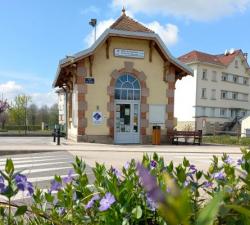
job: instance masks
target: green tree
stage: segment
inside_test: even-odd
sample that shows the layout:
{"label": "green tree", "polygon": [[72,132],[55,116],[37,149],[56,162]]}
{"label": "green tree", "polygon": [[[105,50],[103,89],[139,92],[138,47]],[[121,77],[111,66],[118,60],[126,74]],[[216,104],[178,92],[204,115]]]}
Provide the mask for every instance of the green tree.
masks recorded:
{"label": "green tree", "polygon": [[51,106],[49,110],[49,122],[50,126],[55,126],[53,125],[58,124],[58,119],[59,115],[58,104],[55,104]]}
{"label": "green tree", "polygon": [[32,103],[34,104],[31,104],[28,108],[28,118],[29,124],[34,126],[35,125],[39,125],[37,124],[41,125],[38,122],[38,110],[39,110],[36,104]]}
{"label": "green tree", "polygon": [[23,94],[15,97],[14,103],[12,104],[9,113],[10,121],[14,124],[18,126],[19,133],[20,131],[21,126],[25,126],[26,127],[25,132],[27,131],[27,107],[29,102],[31,102],[31,97],[24,94]]}

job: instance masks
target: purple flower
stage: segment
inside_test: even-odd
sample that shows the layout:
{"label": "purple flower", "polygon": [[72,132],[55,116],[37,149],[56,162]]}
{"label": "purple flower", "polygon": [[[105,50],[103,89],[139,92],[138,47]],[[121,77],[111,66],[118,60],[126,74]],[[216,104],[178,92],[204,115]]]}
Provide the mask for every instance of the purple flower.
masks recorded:
{"label": "purple flower", "polygon": [[205,181],[203,184],[204,187],[207,188],[211,188],[213,185],[213,183],[208,181]]}
{"label": "purple flower", "polygon": [[25,191],[26,187],[26,183],[22,182],[20,182],[16,184],[18,189],[18,190],[23,191]]}
{"label": "purple flower", "polygon": [[191,172],[188,174],[190,175],[194,174],[198,171],[197,170],[195,166],[196,165],[191,165],[190,164],[189,169]]}
{"label": "purple flower", "polygon": [[107,193],[106,193],[104,197],[101,199],[100,204],[99,210],[101,211],[105,211],[110,208],[112,204],[116,201],[113,195],[109,192]]}
{"label": "purple flower", "polygon": [[243,159],[238,159],[237,161],[237,165],[241,165],[245,163],[245,160]]}
{"label": "purple flower", "polygon": [[4,192],[5,188],[4,178],[1,176],[0,177],[0,193]]}
{"label": "purple flower", "polygon": [[234,162],[232,158],[228,156],[227,157],[225,160],[225,163],[229,164],[233,164]]}
{"label": "purple flower", "polygon": [[33,184],[31,182],[27,182],[26,185],[26,187],[30,195],[33,195],[34,191]]}
{"label": "purple flower", "polygon": [[221,172],[216,172],[218,173],[214,173],[212,176],[214,179],[219,180],[224,180],[225,178],[223,173]]}
{"label": "purple flower", "polygon": [[73,171],[71,168],[68,173],[67,177],[63,178],[63,181],[65,184],[70,183],[73,181],[73,175],[72,177],[73,173]]}
{"label": "purple flower", "polygon": [[111,170],[112,172],[118,179],[121,178],[122,175],[121,175],[120,171],[115,168],[111,167]]}
{"label": "purple flower", "polygon": [[184,187],[186,187],[190,185],[190,181],[186,180],[184,183]]}
{"label": "purple flower", "polygon": [[156,178],[149,173],[149,171],[140,164],[138,162],[137,166],[137,170],[139,174],[140,179],[141,177],[142,184],[148,195],[153,201],[158,202],[163,202],[165,198],[164,195],[161,190],[157,185]]}
{"label": "purple flower", "polygon": [[124,166],[125,170],[128,170],[130,166],[130,162],[126,162]]}
{"label": "purple flower", "polygon": [[156,211],[156,210],[158,206],[157,207],[157,203],[154,202],[151,198],[147,196],[146,202],[151,211]]}
{"label": "purple flower", "polygon": [[53,180],[51,183],[51,185],[50,192],[55,191],[57,191],[62,188],[62,184],[61,183],[56,181],[57,180]]}
{"label": "purple flower", "polygon": [[152,169],[156,168],[157,164],[158,163],[154,160],[151,160],[150,165],[151,170]]}
{"label": "purple flower", "polygon": [[17,174],[15,177],[15,181],[16,183],[23,182],[27,182],[27,177],[26,176],[21,174]]}
{"label": "purple flower", "polygon": [[60,206],[57,210],[58,214],[61,216],[65,214],[65,208],[61,207]]}
{"label": "purple flower", "polygon": [[88,209],[93,207],[95,201],[99,200],[100,198],[101,197],[97,194],[93,196],[87,204],[86,206],[85,204],[85,209]]}

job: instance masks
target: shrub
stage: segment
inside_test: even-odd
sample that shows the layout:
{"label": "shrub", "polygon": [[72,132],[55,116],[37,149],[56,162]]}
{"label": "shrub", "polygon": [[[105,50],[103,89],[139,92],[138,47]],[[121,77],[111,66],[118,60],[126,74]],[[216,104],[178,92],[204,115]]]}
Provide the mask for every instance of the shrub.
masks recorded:
{"label": "shrub", "polygon": [[[181,164],[174,166],[173,161],[166,165],[163,159],[155,153],[151,159],[148,155],[144,155],[141,163],[136,163],[134,159],[127,163],[120,171],[113,167],[108,169],[103,165],[97,163],[93,171],[95,179],[93,183],[89,182],[85,169],[85,163],[77,157],[73,165],[74,171],[70,170],[67,177],[63,178],[56,176],[47,192],[43,192],[38,189],[34,190],[32,185],[28,182],[26,177],[15,171],[11,159],[6,162],[5,171],[1,171],[0,182],[0,193],[8,200],[2,202],[0,206],[0,222],[12,224],[96,224],[146,224],[173,225],[180,224],[185,225],[250,224],[250,150],[243,149],[241,158],[235,163],[228,155],[224,154],[221,163],[215,155],[207,172],[200,171],[185,158]],[[20,191],[24,191],[32,197],[32,203],[28,205],[12,205],[12,198]]]}

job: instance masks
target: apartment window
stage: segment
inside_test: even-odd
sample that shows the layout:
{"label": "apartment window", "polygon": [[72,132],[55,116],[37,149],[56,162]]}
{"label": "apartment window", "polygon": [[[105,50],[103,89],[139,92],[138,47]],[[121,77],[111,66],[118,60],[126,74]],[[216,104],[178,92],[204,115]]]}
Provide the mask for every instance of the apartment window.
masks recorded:
{"label": "apartment window", "polygon": [[215,108],[211,108],[211,117],[215,117]]}
{"label": "apartment window", "polygon": [[233,82],[236,83],[238,82],[238,77],[237,76],[233,76]]}
{"label": "apartment window", "polygon": [[248,85],[248,79],[246,78],[244,78],[243,83],[244,85]]}
{"label": "apartment window", "polygon": [[216,100],[216,89],[212,89],[211,95],[211,99],[214,100]]}
{"label": "apartment window", "polygon": [[201,109],[201,116],[206,116],[206,109],[207,108],[203,107]]}
{"label": "apartment window", "polygon": [[207,70],[205,69],[203,69],[202,74],[202,80],[207,80]]}
{"label": "apartment window", "polygon": [[206,98],[206,88],[202,88],[202,91],[201,98]]}
{"label": "apartment window", "polygon": [[223,73],[222,76],[222,81],[227,81],[228,79],[228,78],[227,74]]}
{"label": "apartment window", "polygon": [[225,117],[226,115],[226,109],[222,108],[220,110],[220,116]]}
{"label": "apartment window", "polygon": [[237,100],[238,98],[238,93],[234,92],[232,94],[232,98],[233,100]]}
{"label": "apartment window", "polygon": [[227,91],[221,91],[221,99],[227,99]]}
{"label": "apartment window", "polygon": [[248,94],[243,94],[243,99],[244,101],[248,101]]}
{"label": "apartment window", "polygon": [[215,81],[216,83],[217,79],[217,73],[218,72],[214,71],[212,73],[212,81]]}
{"label": "apartment window", "polygon": [[237,59],[236,61],[235,59],[235,68],[238,68],[239,65],[237,64],[239,64]]}

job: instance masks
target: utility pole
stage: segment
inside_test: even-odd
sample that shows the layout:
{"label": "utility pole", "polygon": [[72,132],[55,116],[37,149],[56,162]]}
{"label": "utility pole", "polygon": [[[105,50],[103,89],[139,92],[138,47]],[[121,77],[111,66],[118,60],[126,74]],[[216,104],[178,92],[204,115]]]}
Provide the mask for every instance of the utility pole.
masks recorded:
{"label": "utility pole", "polygon": [[96,40],[96,29],[97,23],[97,19],[91,19],[89,23],[89,25],[91,25],[94,29],[94,43]]}

